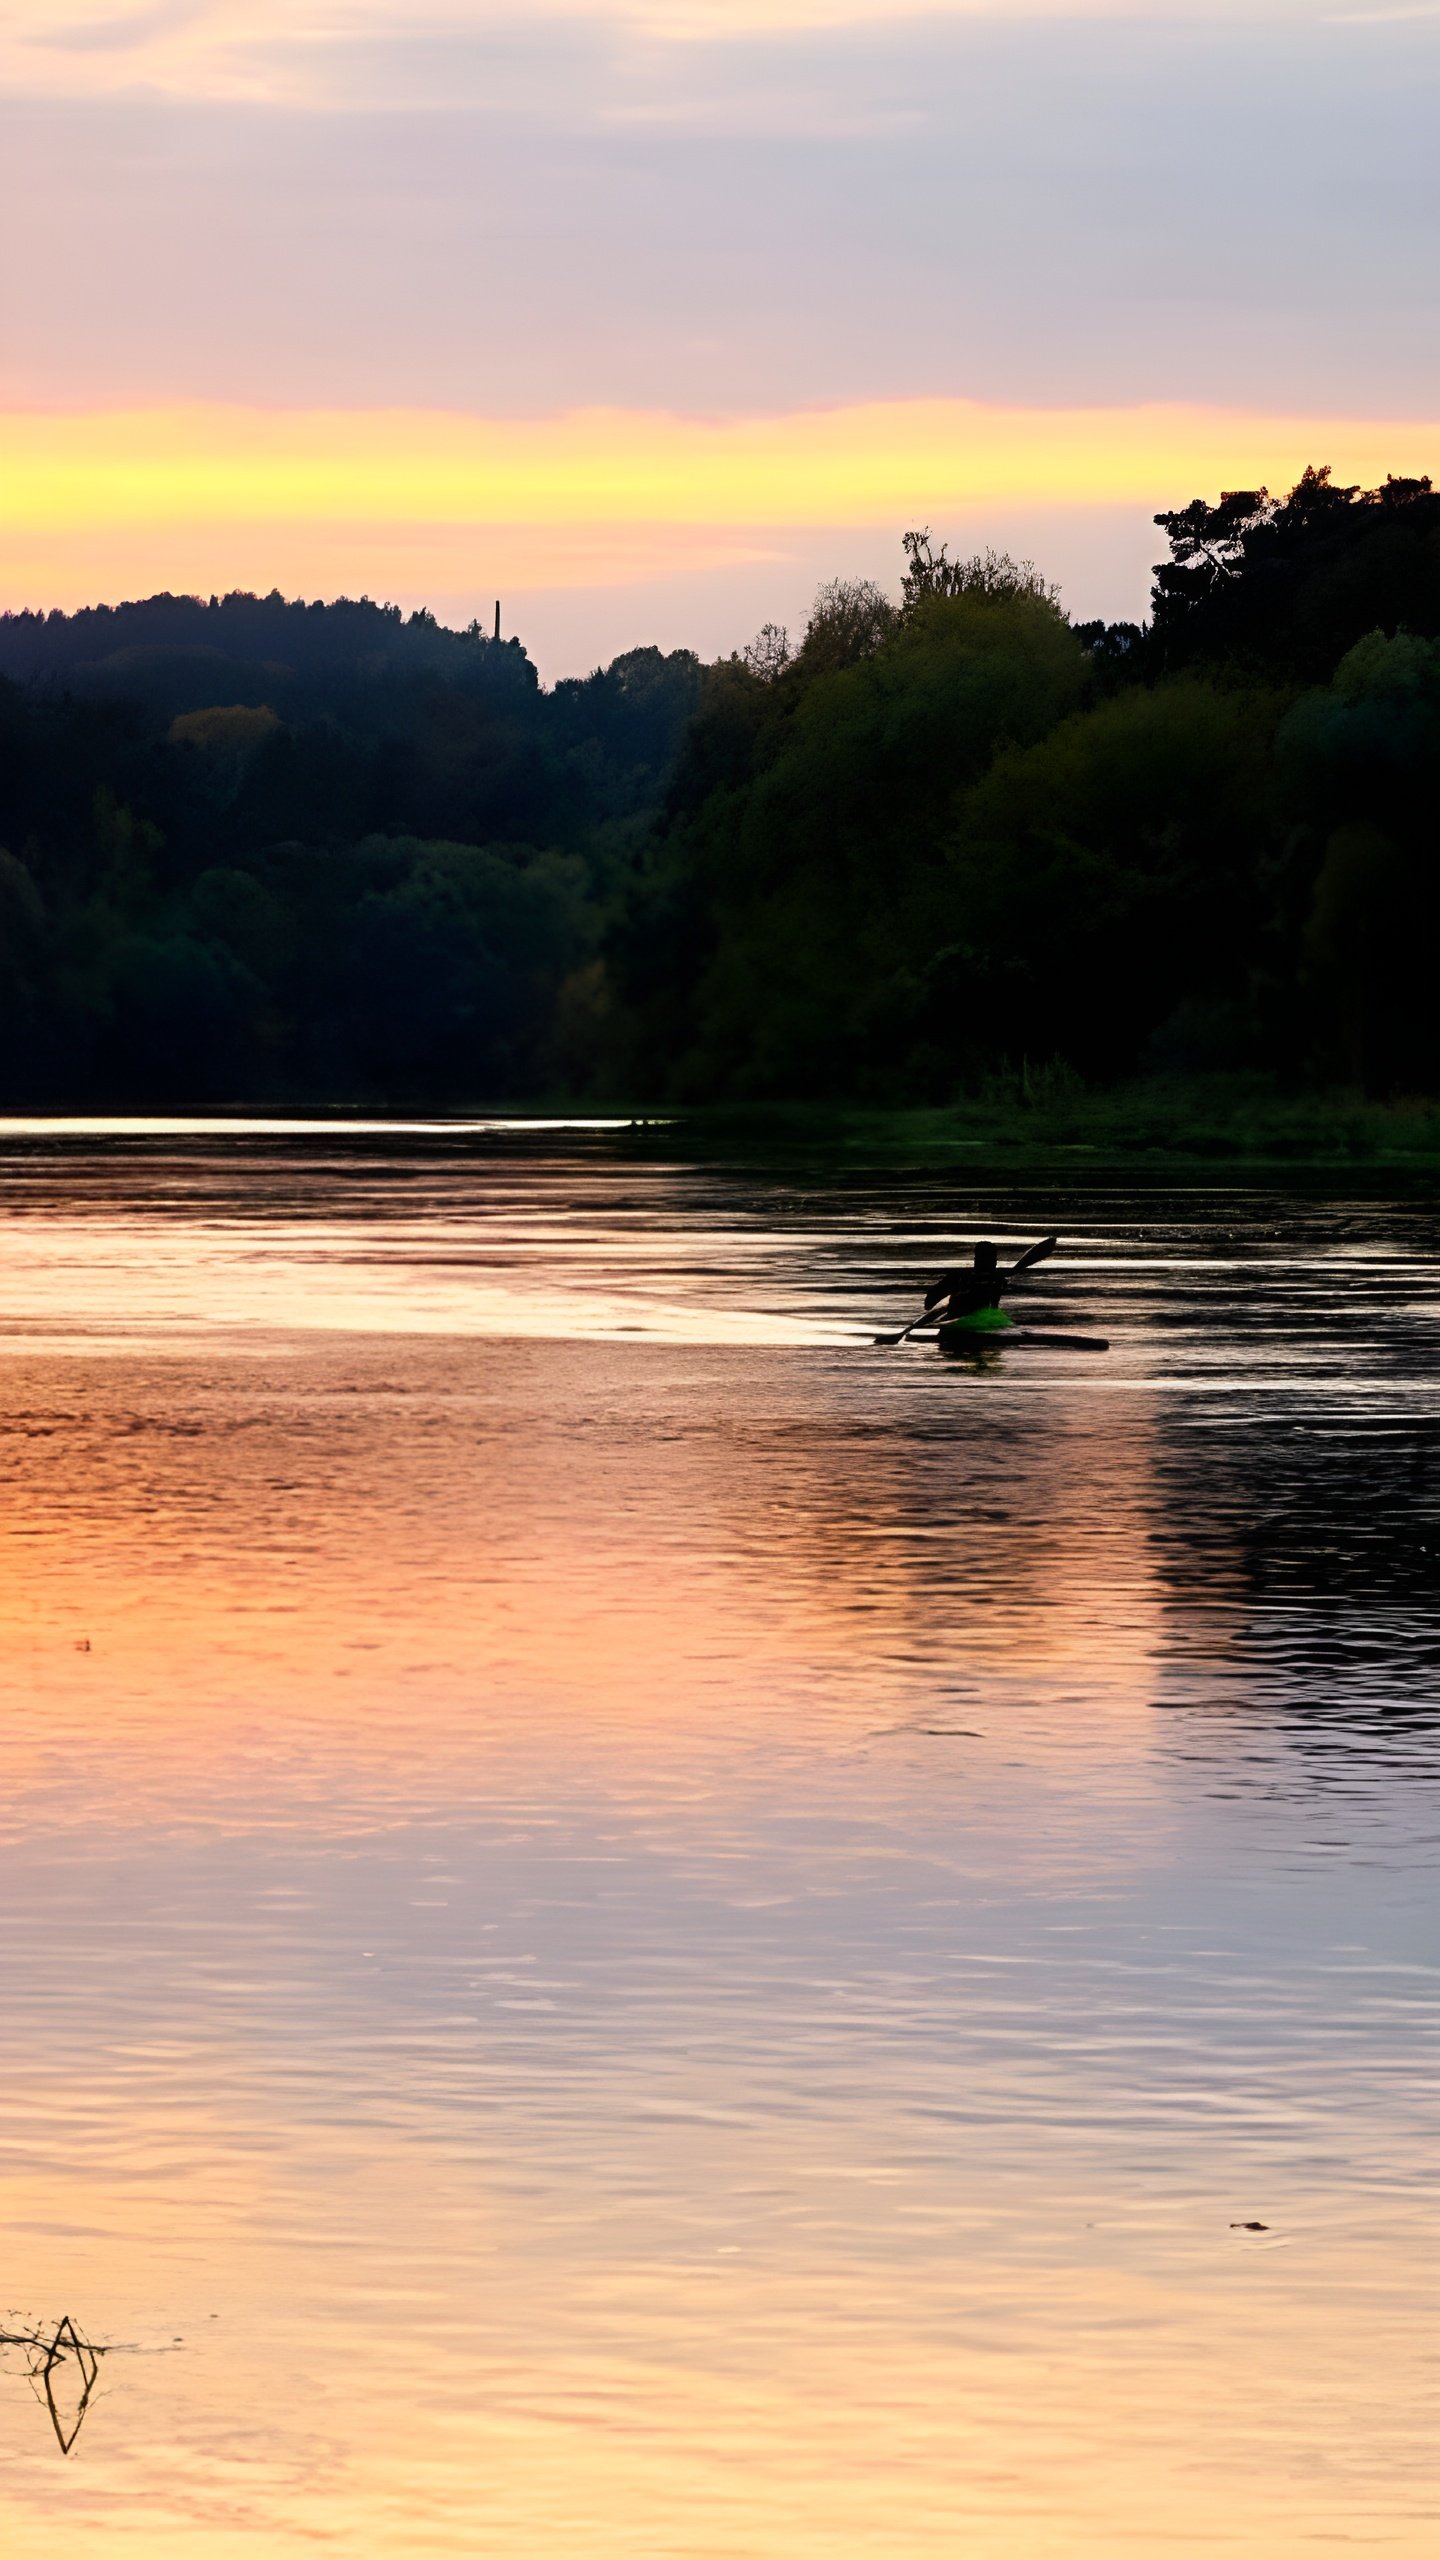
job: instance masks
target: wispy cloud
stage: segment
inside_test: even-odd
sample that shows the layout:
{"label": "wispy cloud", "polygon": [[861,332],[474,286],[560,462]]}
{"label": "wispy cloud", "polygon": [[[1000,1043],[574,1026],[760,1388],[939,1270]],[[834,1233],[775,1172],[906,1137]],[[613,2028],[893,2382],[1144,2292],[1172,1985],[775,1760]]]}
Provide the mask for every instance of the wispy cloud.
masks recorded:
{"label": "wispy cloud", "polygon": [[1066,405],[1160,399],[1328,414],[1356,399],[1380,415],[1440,415],[1433,267],[1440,206],[1433,36],[1102,29],[967,29],[741,47],[621,77],[594,25],[582,47],[493,36],[483,103],[429,109],[314,116],[272,106],[136,100],[16,106],[7,119],[7,179],[26,216],[27,254],[0,269],[0,400],[54,408],[190,400],[370,408],[400,387],[412,406],[530,415],[577,405],[735,413],[927,394]]}
{"label": "wispy cloud", "polygon": [[[546,44],[554,52],[576,38],[627,52],[686,51],[856,31],[901,40],[918,28],[981,21],[1003,26],[1050,20],[1128,19],[1140,24],[1253,21],[1252,0],[420,0],[172,0],[138,8],[129,0],[54,0],[0,0],[0,83],[13,94],[102,94],[145,88],[177,96],[268,100],[315,107],[453,100],[456,67],[470,61],[481,74],[494,41]],[[1326,18],[1325,0],[1269,0],[1266,18],[1289,24]]]}
{"label": "wispy cloud", "polygon": [[209,0],[156,0],[158,4],[138,11],[44,24],[22,34],[23,42],[60,53],[95,54],[133,52],[152,45],[178,30],[202,23],[209,13]]}

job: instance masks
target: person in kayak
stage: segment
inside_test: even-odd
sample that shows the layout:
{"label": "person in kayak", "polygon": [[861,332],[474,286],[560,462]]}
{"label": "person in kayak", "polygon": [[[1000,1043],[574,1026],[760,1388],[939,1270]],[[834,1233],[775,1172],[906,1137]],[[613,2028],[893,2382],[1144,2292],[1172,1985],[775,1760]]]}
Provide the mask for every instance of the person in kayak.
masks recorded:
{"label": "person in kayak", "polygon": [[996,1245],[987,1239],[976,1244],[971,1266],[947,1270],[925,1291],[925,1316],[938,1315],[940,1322],[984,1322],[991,1310],[998,1317],[1002,1295],[1011,1281],[1052,1251],[1057,1240],[1053,1235],[1030,1249],[1007,1271],[1000,1270]]}

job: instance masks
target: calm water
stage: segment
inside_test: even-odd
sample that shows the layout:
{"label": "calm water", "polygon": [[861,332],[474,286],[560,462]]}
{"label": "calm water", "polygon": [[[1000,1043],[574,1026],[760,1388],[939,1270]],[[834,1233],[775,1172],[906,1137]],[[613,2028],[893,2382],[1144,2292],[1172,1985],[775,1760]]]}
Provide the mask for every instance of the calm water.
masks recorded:
{"label": "calm water", "polygon": [[[51,1139],[0,1127],[0,1903],[0,2329],[45,2340],[64,2314],[106,2354],[68,2460],[23,2343],[0,2356],[0,2496],[7,2560],[52,2560],[98,2530],[107,2560],[464,2555],[543,2560],[1031,2560],[1440,2548],[1437,1979],[1440,1216],[1412,1205],[1293,1202],[1252,1193],[1041,1196],[630,1163],[607,1135]],[[1066,1246],[1031,1293],[1046,1310],[1104,1319],[1110,1357],[1013,1352],[985,1374],[867,1345],[962,1235],[1028,1239],[1060,1218]]]}

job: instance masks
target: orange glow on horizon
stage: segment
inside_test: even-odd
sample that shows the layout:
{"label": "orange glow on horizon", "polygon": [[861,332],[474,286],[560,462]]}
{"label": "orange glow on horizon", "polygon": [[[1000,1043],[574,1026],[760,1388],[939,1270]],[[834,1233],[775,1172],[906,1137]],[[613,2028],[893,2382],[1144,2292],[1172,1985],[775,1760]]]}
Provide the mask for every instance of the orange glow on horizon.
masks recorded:
{"label": "orange glow on horizon", "polygon": [[533,587],[593,586],[764,556],[790,533],[902,525],[1002,506],[1133,507],[1140,513],[1234,486],[1288,487],[1308,462],[1330,462],[1343,480],[1425,471],[1440,442],[1434,423],[1255,414],[1164,403],[1120,408],[1026,409],[938,399],[876,403],[758,418],[694,419],[661,412],[588,409],[539,418],[487,418],[439,410],[287,411],[198,406],[59,414],[14,411],[0,421],[0,603],[51,605],[172,587],[279,584],[292,593],[422,586],[445,592],[479,574]]}

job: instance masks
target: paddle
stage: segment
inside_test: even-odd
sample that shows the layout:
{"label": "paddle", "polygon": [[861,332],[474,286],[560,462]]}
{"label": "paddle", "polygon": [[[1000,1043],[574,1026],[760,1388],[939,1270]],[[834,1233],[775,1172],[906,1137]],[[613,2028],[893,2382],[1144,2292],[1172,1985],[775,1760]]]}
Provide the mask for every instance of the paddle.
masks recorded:
{"label": "paddle", "polygon": [[[1031,1247],[999,1280],[1002,1291],[1016,1278],[1049,1256],[1056,1248],[1058,1235],[1050,1235]],[[922,1314],[898,1333],[874,1337],[874,1347],[896,1347],[933,1318],[938,1321],[937,1310],[928,1300]]]}
{"label": "paddle", "polygon": [[874,1337],[873,1347],[896,1347],[916,1331],[932,1321],[933,1311],[927,1307],[915,1320],[898,1333]]}
{"label": "paddle", "polygon": [[1019,1276],[1049,1256],[1057,1246],[1059,1236],[1052,1234],[1031,1247],[1003,1277],[1002,1288],[1007,1288]]}

